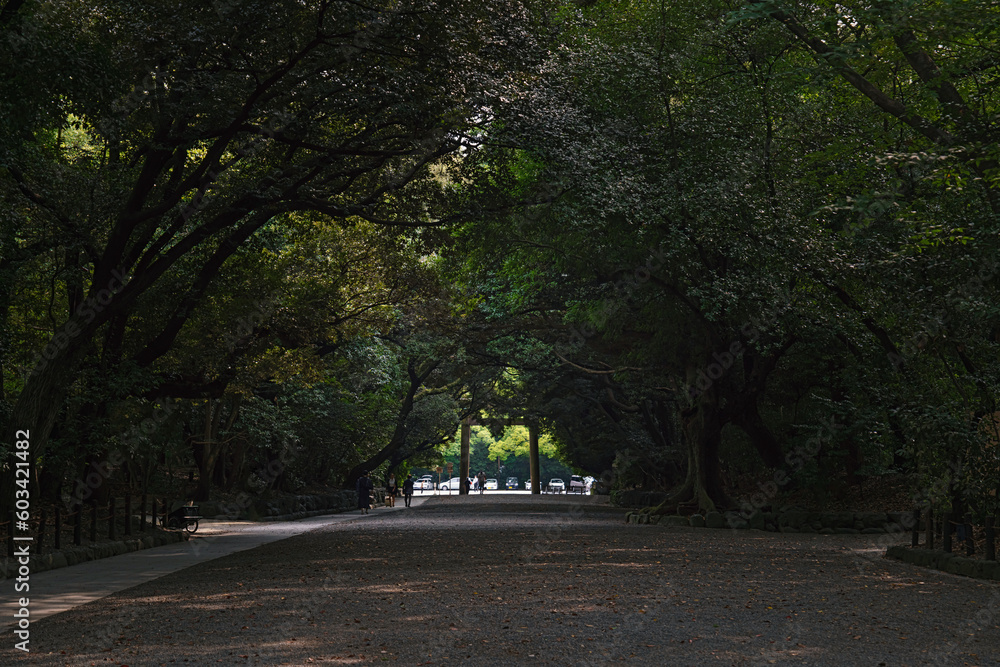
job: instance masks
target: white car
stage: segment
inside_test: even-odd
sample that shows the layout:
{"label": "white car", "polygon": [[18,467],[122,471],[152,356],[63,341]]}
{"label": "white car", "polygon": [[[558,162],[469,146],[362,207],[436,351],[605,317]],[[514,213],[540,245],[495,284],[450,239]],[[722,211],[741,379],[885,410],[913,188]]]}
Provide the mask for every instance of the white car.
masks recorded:
{"label": "white car", "polygon": [[558,478],[554,478],[550,480],[547,488],[549,493],[561,493],[565,492],[565,484],[563,480]]}
{"label": "white car", "polygon": [[460,491],[460,477],[454,477],[450,479],[440,483],[438,487],[439,490],[456,491]]}
{"label": "white car", "polygon": [[414,490],[434,490],[434,483],[432,477],[423,477],[414,481]]}
{"label": "white car", "polygon": [[485,486],[485,490],[498,490],[498,480],[491,478],[486,480]]}

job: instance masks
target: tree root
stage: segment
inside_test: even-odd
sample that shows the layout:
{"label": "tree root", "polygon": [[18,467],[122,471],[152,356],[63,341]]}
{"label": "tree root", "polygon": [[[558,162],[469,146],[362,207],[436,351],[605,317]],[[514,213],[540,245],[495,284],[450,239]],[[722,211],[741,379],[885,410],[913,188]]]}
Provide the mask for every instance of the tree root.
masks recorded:
{"label": "tree root", "polygon": [[721,511],[719,507],[731,507],[735,506],[727,496],[715,502],[706,490],[699,485],[695,485],[692,479],[688,479],[656,506],[650,506],[641,509],[636,513],[654,515],[667,515],[680,514],[682,509],[695,510],[703,514],[710,512]]}

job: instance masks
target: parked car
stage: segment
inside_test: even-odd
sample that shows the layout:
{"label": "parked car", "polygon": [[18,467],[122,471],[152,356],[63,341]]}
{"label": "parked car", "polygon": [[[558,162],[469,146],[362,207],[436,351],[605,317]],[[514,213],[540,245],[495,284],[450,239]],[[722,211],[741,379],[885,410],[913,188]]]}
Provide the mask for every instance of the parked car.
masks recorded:
{"label": "parked car", "polygon": [[485,486],[485,490],[498,490],[499,486],[498,485],[498,479],[490,478],[486,480]]}
{"label": "parked car", "polygon": [[454,477],[450,479],[440,483],[438,487],[439,490],[454,491],[460,491],[460,477]]}
{"label": "parked car", "polygon": [[512,490],[517,490],[519,487],[519,481],[517,477],[511,477],[507,478],[505,486],[505,489]]}
{"label": "parked car", "polygon": [[549,482],[546,490],[550,493],[563,493],[566,489],[565,484],[563,480],[559,478],[552,478]]}
{"label": "parked car", "polygon": [[414,481],[414,490],[434,490],[434,485],[433,478],[429,476],[425,476],[418,479]]}
{"label": "parked car", "polygon": [[566,492],[573,493],[578,493],[582,494],[585,492],[586,484],[582,477],[577,475],[572,475]]}

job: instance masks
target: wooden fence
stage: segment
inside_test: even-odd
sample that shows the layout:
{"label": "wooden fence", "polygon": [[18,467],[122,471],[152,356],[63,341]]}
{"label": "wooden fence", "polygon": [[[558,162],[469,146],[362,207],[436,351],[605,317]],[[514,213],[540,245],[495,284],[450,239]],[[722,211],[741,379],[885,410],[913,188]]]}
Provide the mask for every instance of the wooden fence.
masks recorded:
{"label": "wooden fence", "polygon": [[[110,497],[106,506],[93,502],[77,505],[68,511],[57,505],[51,513],[44,509],[37,515],[28,520],[28,530],[17,530],[18,537],[33,536],[31,553],[40,554],[58,550],[68,545],[81,546],[84,542],[84,529],[87,529],[86,538],[88,542],[96,542],[99,536],[113,540],[123,537],[131,537],[136,530],[141,533],[157,525],[163,527],[167,525],[171,504],[167,499],[151,498],[151,506],[146,495],[137,496],[127,495],[122,498]],[[6,520],[0,524],[7,546],[7,556],[13,558],[15,549],[14,531],[12,527],[21,523],[15,520],[15,512],[11,511]],[[137,506],[133,501],[138,498]]]}
{"label": "wooden fence", "polygon": [[920,532],[924,533],[924,548],[934,549],[936,541],[940,540],[941,547],[945,552],[952,553],[955,542],[964,543],[967,557],[975,554],[975,544],[977,535],[984,537],[984,548],[983,559],[996,561],[995,531],[996,517],[991,515],[983,517],[980,524],[973,520],[973,516],[967,513],[959,517],[950,512],[944,512],[936,515],[933,508],[915,508],[913,512],[913,524],[911,536],[911,547],[920,547]]}

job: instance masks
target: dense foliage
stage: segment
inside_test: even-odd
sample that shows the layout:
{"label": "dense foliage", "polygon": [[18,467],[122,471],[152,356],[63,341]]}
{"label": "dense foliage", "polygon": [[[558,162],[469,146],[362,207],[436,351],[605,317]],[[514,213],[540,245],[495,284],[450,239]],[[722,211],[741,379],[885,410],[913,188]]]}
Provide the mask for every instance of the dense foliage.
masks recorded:
{"label": "dense foliage", "polygon": [[[433,467],[454,448],[458,421],[471,416],[494,427],[474,450],[479,464],[522,454],[521,433],[501,426],[509,418],[540,422],[554,458],[619,486],[671,491],[668,503],[711,508],[769,504],[780,491],[803,486],[824,497],[867,474],[909,473],[917,500],[997,510],[1000,286],[1000,10],[991,2],[810,3],[724,0],[556,2],[382,2],[51,3],[7,1],[0,15],[0,195],[0,416],[8,435],[29,428],[42,491],[57,496],[92,466],[117,454],[116,483],[176,485],[177,470],[196,470],[197,485],[184,493],[350,484],[364,468]],[[752,500],[737,494],[736,477],[751,477],[765,490]]]}

